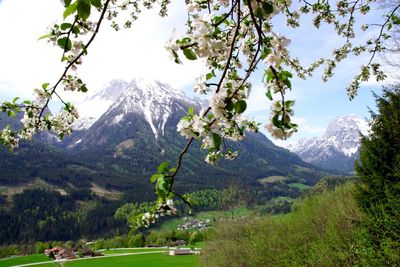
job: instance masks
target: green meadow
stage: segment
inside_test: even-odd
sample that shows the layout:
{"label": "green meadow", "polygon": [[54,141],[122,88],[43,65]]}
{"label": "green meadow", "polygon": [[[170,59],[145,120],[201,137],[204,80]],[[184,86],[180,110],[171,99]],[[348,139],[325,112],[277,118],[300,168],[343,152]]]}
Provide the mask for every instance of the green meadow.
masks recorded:
{"label": "green meadow", "polygon": [[73,267],[109,267],[111,266],[124,267],[191,267],[198,266],[199,256],[192,255],[174,256],[170,256],[166,254],[162,253],[153,253],[151,254],[145,254],[127,255],[111,257],[100,257],[69,261],[70,262],[63,262],[63,265],[55,262],[37,265],[31,265],[38,267],[52,267],[56,266]]}

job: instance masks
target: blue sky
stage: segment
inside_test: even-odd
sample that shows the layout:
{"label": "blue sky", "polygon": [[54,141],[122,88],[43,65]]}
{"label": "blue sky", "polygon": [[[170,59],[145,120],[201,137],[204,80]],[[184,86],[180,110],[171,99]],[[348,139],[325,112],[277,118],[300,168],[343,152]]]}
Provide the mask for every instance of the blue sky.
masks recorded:
{"label": "blue sky", "polygon": [[[177,28],[178,32],[183,32],[185,20],[183,1],[173,1],[168,18],[164,19],[158,17],[155,11],[143,12],[143,17],[133,25],[133,29],[116,32],[105,25],[85,59],[79,73],[92,92],[100,89],[112,79],[122,79],[129,80],[136,77],[153,78],[166,82],[190,95],[194,79],[205,70],[199,62],[184,62],[184,66],[173,64],[163,46],[171,34],[173,28]],[[41,0],[39,7],[37,1],[9,0],[0,0],[0,80],[0,99],[10,99],[16,96],[31,98],[33,88],[38,87],[45,82],[54,82],[63,70],[63,66],[60,62],[61,51],[45,41],[37,41],[38,37],[44,34],[48,25],[62,18],[62,7],[59,1],[49,0]],[[320,73],[305,81],[298,79],[293,79],[293,92],[289,95],[296,99],[295,114],[296,121],[300,124],[300,131],[288,142],[275,142],[282,145],[295,142],[300,138],[322,135],[330,120],[338,116],[355,114],[362,118],[369,117],[367,106],[374,108],[374,100],[370,91],[380,92],[380,85],[372,82],[363,85],[354,101],[349,101],[345,88],[359,68],[360,64],[366,63],[368,58],[352,58],[339,66],[334,77],[326,83],[321,82]],[[298,56],[302,62],[309,64],[313,59],[329,55],[334,47],[341,44],[343,40],[338,39],[330,27],[323,27],[320,31],[313,29],[309,18],[304,18],[301,29],[293,30],[282,26],[278,29],[293,40],[289,48],[293,56]],[[261,82],[262,73],[258,72],[252,77],[253,87],[253,94],[250,99],[247,115],[265,124],[269,115],[269,104],[264,95],[265,90]],[[66,95],[66,100],[80,103],[86,95]],[[379,16],[373,14],[363,20],[379,20]],[[275,25],[284,25],[282,21],[276,18]],[[86,114],[83,108],[81,115]]]}

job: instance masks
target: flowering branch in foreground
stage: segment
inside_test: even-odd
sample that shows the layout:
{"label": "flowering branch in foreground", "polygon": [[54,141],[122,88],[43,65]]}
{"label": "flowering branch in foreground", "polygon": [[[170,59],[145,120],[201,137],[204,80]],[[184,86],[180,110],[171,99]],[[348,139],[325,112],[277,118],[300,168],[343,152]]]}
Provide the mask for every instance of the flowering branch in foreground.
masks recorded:
{"label": "flowering branch in foreground", "polygon": [[[183,158],[194,141],[201,142],[201,147],[208,152],[204,161],[214,165],[222,158],[233,159],[238,155],[238,151],[233,151],[225,145],[225,140],[240,141],[245,137],[247,131],[258,131],[259,124],[246,118],[243,114],[247,107],[247,101],[251,91],[251,85],[248,80],[256,69],[264,70],[265,95],[272,103],[270,119],[265,126],[274,138],[287,139],[297,130],[297,125],[292,123],[294,100],[287,99],[286,93],[292,89],[291,80],[294,75],[304,79],[309,76],[319,67],[324,67],[323,81],[329,79],[337,65],[349,55],[371,54],[370,60],[356,76],[347,89],[350,99],[355,96],[361,82],[368,80],[373,74],[377,81],[385,79],[385,74],[374,60],[375,54],[385,49],[384,41],[390,38],[390,30],[393,25],[399,25],[400,21],[396,14],[400,6],[395,6],[384,15],[384,21],[377,36],[360,45],[356,43],[355,21],[358,15],[367,15],[375,1],[350,0],[341,0],[332,5],[326,0],[320,0],[313,3],[303,0],[294,6],[290,0],[186,0],[187,14],[187,32],[179,37],[174,34],[165,46],[171,57],[178,64],[182,63],[181,57],[191,60],[200,60],[208,68],[207,72],[199,75],[193,88],[196,93],[209,95],[209,106],[197,112],[191,108],[177,125],[177,131],[189,141],[180,153],[175,168],[170,168],[168,163],[162,163],[151,179],[155,186],[158,199],[155,207],[151,211],[137,216],[136,221],[138,226],[154,223],[158,217],[176,212],[172,198],[179,197],[190,206],[190,202],[174,190],[174,181],[180,170]],[[44,83],[40,89],[35,89],[36,100],[21,101],[17,98],[10,102],[0,103],[0,110],[14,117],[17,112],[24,111],[21,129],[15,130],[8,127],[0,131],[0,143],[11,148],[17,147],[20,139],[31,139],[33,134],[45,130],[54,131],[61,139],[72,131],[71,125],[78,117],[77,111],[70,103],[63,101],[57,91],[61,88],[68,91],[86,92],[87,88],[82,79],[72,72],[77,70],[95,37],[104,18],[108,19],[115,30],[131,27],[143,8],[151,9],[158,4],[161,16],[167,16],[169,0],[98,0],[64,0],[65,7],[63,23],[54,25],[49,28],[49,33],[42,38],[62,48],[62,60],[66,65],[65,70],[54,85]],[[312,14],[315,28],[319,28],[322,23],[332,25],[335,29],[338,37],[344,39],[344,44],[333,51],[332,58],[319,58],[307,68],[302,66],[297,58],[291,57],[288,48],[291,42],[288,38],[274,31],[273,18],[278,15],[284,16],[289,27],[296,28],[300,26],[300,18],[302,14]],[[53,117],[47,110],[49,103],[54,98],[58,98],[64,105],[63,111]],[[119,22],[120,13],[129,14],[129,19]],[[98,15],[97,20],[90,20],[93,10],[97,10]],[[362,30],[368,30],[371,25],[362,25]]]}

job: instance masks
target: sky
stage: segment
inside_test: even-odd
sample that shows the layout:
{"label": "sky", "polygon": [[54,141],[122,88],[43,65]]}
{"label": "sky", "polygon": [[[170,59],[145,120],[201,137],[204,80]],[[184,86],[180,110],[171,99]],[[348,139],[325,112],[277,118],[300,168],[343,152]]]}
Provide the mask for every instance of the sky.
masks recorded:
{"label": "sky", "polygon": [[[206,71],[200,62],[185,61],[183,65],[177,65],[170,58],[168,52],[164,49],[164,45],[171,35],[174,28],[183,33],[186,19],[184,1],[172,1],[168,18],[159,18],[156,10],[144,11],[130,29],[115,32],[106,22],[91,47],[78,72],[92,93],[103,88],[112,79],[123,79],[128,81],[134,78],[157,79],[185,92],[188,96],[194,96],[192,89],[195,78]],[[37,40],[40,36],[44,35],[48,26],[55,22],[61,22],[63,9],[60,1],[48,0],[35,1],[19,0],[0,0],[0,100],[9,100],[17,96],[24,98],[32,98],[32,90],[45,82],[54,83],[62,72],[64,65],[60,62],[61,50],[44,40]],[[305,81],[296,78],[292,81],[293,90],[288,96],[296,100],[294,121],[299,124],[299,131],[288,141],[273,140],[277,145],[286,146],[294,143],[301,138],[321,136],[331,120],[338,116],[354,114],[362,118],[369,118],[368,107],[374,108],[374,99],[370,91],[380,92],[381,84],[371,81],[362,85],[357,97],[350,102],[344,89],[357,72],[360,65],[367,62],[369,58],[351,58],[339,66],[334,77],[324,84],[321,80],[321,72],[317,72],[315,76]],[[279,26],[279,30],[292,40],[290,47],[291,54],[300,58],[301,62],[308,64],[314,59],[330,55],[332,48],[343,43],[328,26],[316,31],[312,26],[309,18],[304,18],[302,28],[294,30]],[[270,104],[265,95],[265,89],[261,81],[263,72],[259,71],[252,77],[253,89],[249,101],[246,115],[257,120],[264,125],[269,117]],[[84,94],[65,94],[65,99],[79,105],[88,96]],[[365,21],[382,19],[373,14]],[[284,24],[279,18],[274,21],[276,25]],[[269,138],[269,134],[262,130]]]}

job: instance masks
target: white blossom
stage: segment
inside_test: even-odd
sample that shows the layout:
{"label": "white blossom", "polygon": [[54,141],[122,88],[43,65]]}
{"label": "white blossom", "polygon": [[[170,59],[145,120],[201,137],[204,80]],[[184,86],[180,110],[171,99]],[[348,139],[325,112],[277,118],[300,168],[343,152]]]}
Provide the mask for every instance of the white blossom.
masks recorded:
{"label": "white blossom", "polygon": [[193,88],[195,93],[203,94],[207,94],[206,93],[211,90],[210,89],[206,84],[206,80],[204,75],[200,75],[197,79],[196,77],[196,82],[194,88]]}

